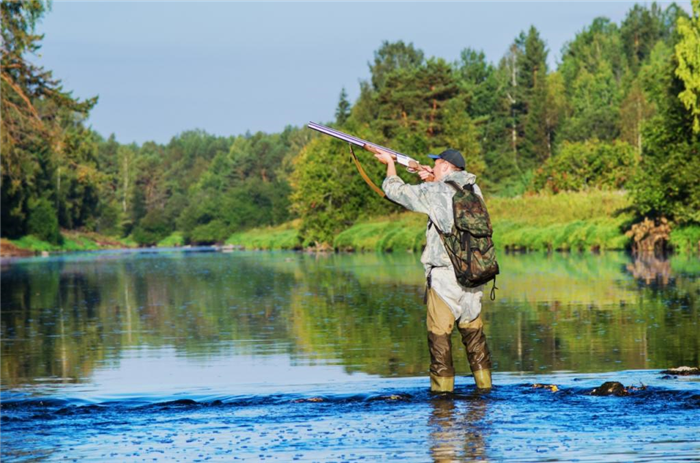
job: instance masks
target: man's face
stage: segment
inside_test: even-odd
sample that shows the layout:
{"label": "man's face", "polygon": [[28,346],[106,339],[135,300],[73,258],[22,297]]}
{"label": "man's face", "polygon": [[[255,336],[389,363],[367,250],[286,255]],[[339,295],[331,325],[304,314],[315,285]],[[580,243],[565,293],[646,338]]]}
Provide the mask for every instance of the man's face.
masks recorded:
{"label": "man's face", "polygon": [[451,168],[451,164],[446,161],[442,159],[436,159],[433,171],[434,176],[436,181],[439,181],[445,177],[450,172]]}

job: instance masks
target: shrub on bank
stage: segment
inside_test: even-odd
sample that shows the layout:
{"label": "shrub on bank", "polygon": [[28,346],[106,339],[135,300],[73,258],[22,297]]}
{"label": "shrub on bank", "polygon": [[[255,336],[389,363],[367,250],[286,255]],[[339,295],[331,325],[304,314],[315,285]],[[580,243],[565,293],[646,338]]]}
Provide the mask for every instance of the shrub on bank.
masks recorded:
{"label": "shrub on bank", "polygon": [[157,243],[157,247],[178,247],[184,245],[185,242],[183,234],[180,232],[174,232],[168,236]]}
{"label": "shrub on bank", "polygon": [[220,220],[214,220],[206,224],[197,226],[191,233],[189,237],[190,242],[194,244],[211,244],[220,243],[224,241],[228,235],[228,228],[224,222]]}
{"label": "shrub on bank", "polygon": [[29,235],[33,235],[39,240],[45,241],[54,245],[61,245],[63,238],[60,233],[57,213],[51,202],[45,198],[38,199],[29,201],[29,217],[27,225]]}
{"label": "shrub on bank", "polygon": [[683,253],[700,252],[700,226],[694,225],[672,229],[670,236],[670,243],[675,251]]}
{"label": "shrub on bank", "polygon": [[150,212],[141,220],[139,224],[134,230],[132,234],[134,240],[141,246],[152,246],[167,237],[170,229],[170,225],[167,219],[161,210],[155,210]]}
{"label": "shrub on bank", "polygon": [[562,191],[581,191],[593,188],[600,188],[613,190],[623,188],[632,177],[637,163],[634,148],[626,142],[616,141],[611,143],[592,139],[584,142],[564,142],[559,153],[545,162],[536,172],[532,184],[535,191],[547,191],[556,193]]}

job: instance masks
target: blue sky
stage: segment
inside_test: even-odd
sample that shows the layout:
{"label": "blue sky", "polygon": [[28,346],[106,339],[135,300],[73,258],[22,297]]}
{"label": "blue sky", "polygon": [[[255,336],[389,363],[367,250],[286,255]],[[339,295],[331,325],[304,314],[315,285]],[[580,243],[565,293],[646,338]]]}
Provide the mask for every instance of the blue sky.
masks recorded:
{"label": "blue sky", "polygon": [[[634,2],[593,2],[387,3],[155,2],[71,2],[56,0],[37,30],[46,35],[38,61],[63,81],[64,87],[80,97],[99,95],[99,102],[87,122],[105,137],[114,132],[121,143],[152,141],[165,142],[181,131],[198,128],[220,135],[235,135],[250,131],[280,132],[286,124],[301,125],[310,120],[321,122],[332,119],[341,88],[345,87],[352,101],[359,95],[359,81],[369,77],[367,64],[383,40],[412,42],[428,55],[454,61],[465,47],[483,50],[490,62],[497,62],[519,32],[535,24],[550,49],[550,66],[555,66],[563,44],[598,16],[605,16],[618,23]],[[678,2],[690,11],[689,2]]]}

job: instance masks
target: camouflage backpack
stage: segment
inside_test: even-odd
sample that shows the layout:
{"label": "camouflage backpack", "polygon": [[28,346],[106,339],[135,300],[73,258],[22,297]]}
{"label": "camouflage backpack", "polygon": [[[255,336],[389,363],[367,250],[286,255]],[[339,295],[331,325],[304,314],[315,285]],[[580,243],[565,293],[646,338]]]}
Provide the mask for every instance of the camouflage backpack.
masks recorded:
{"label": "camouflage backpack", "polygon": [[492,227],[484,200],[475,192],[472,183],[461,186],[455,182],[446,182],[457,190],[453,198],[454,224],[449,233],[444,233],[438,229],[453,266],[457,280],[462,286],[472,288],[494,280],[491,292],[491,299],[495,299],[495,278],[500,273],[492,237]]}

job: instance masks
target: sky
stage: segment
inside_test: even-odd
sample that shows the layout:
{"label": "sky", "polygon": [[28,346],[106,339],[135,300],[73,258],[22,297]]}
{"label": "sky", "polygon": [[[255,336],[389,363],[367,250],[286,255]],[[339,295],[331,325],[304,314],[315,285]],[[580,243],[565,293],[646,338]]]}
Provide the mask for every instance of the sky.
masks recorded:
{"label": "sky", "polygon": [[[549,48],[549,66],[555,68],[563,45],[600,15],[619,23],[634,2],[452,2],[448,3],[288,2],[103,2],[74,2],[55,0],[36,30],[45,35],[37,62],[53,72],[77,98],[100,96],[86,123],[105,137],[113,133],[120,143],[155,141],[163,144],[184,130],[201,129],[216,135],[238,135],[250,131],[279,132],[286,126],[332,120],[342,87],[353,102],[359,95],[360,81],[369,79],[368,64],[384,40],[411,42],[429,55],[455,61],[466,47],[484,51],[489,62],[497,63],[519,32],[535,25]],[[677,2],[689,11],[690,2]]]}

